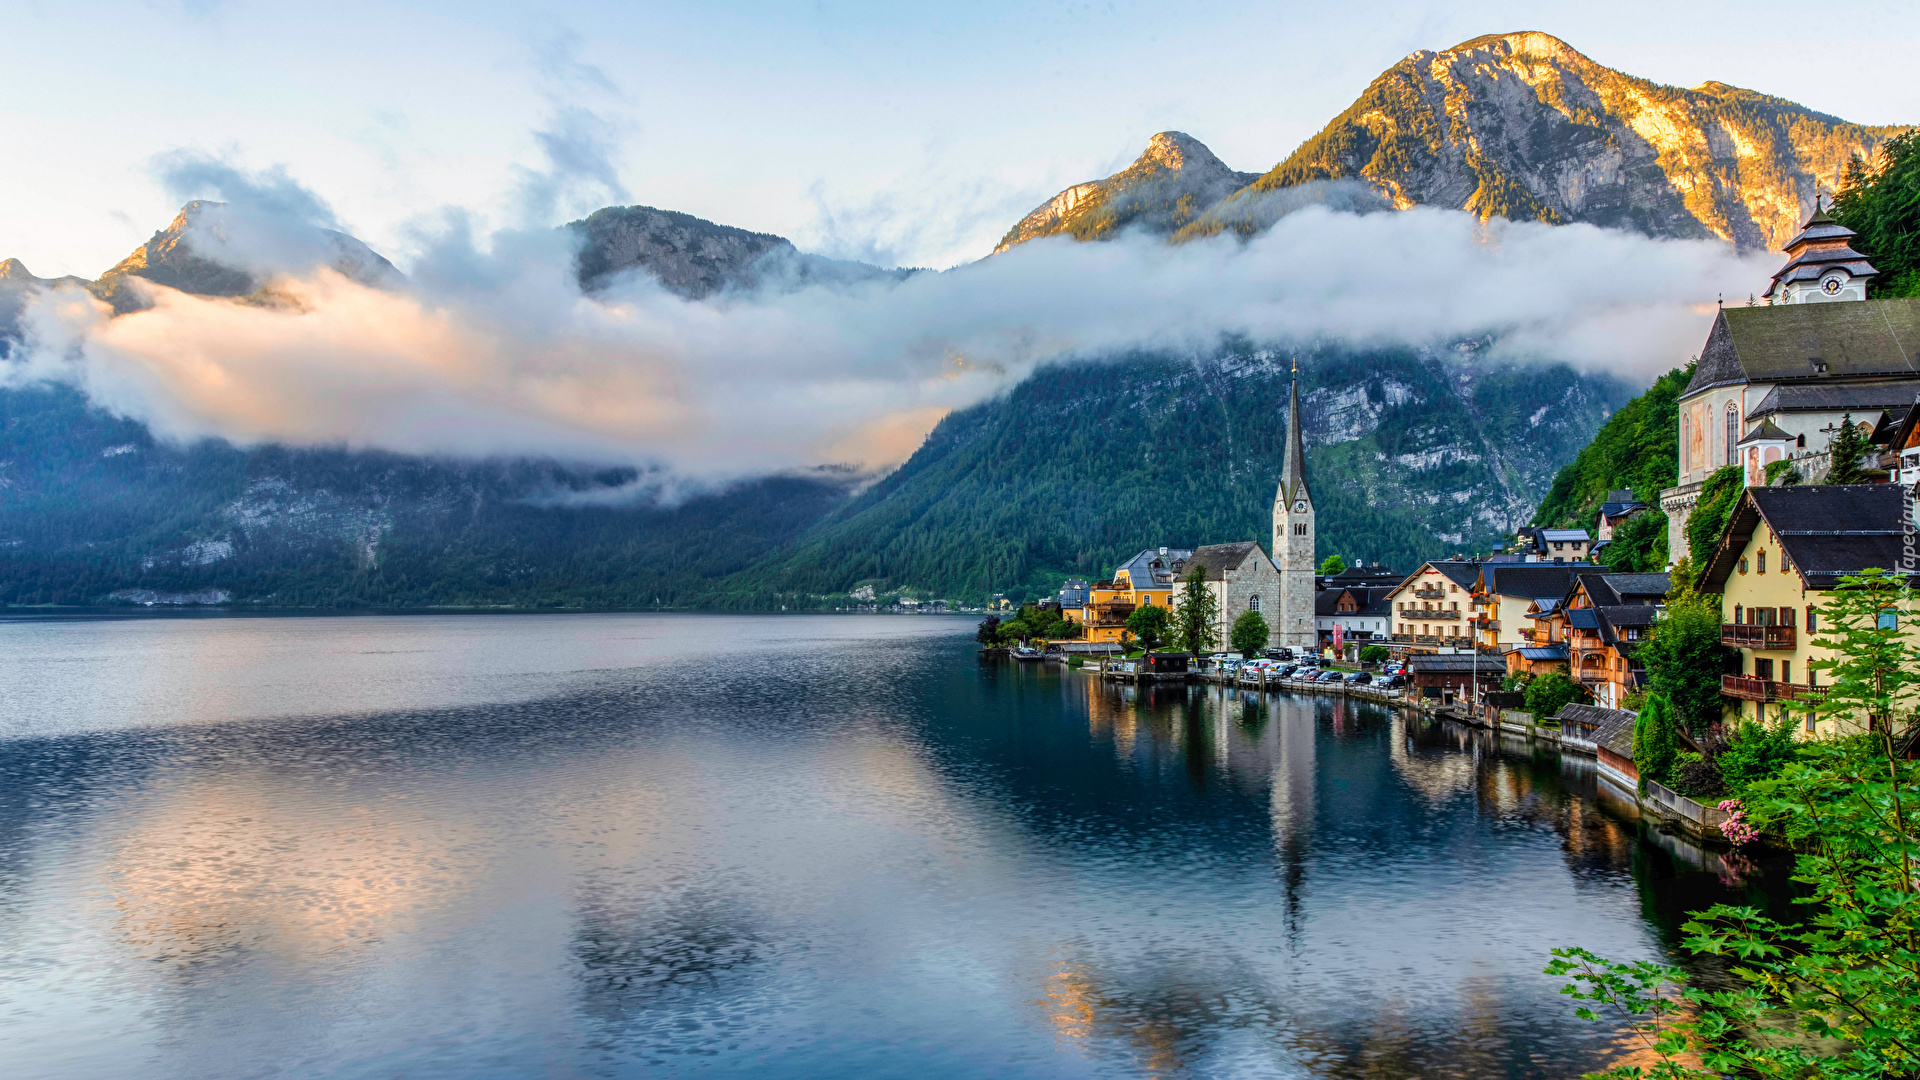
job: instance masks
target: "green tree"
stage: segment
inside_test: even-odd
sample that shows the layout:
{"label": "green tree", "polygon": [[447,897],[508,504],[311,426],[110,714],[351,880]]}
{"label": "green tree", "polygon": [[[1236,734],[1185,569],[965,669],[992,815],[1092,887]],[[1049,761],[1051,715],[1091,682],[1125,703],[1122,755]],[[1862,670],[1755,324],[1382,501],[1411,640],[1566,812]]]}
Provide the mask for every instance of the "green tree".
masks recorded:
{"label": "green tree", "polygon": [[1643,511],[1631,517],[1616,528],[1612,539],[1598,556],[1609,568],[1617,572],[1659,572],[1666,567],[1668,560],[1667,515],[1658,511]]}
{"label": "green tree", "polygon": [[1567,704],[1587,701],[1590,697],[1581,685],[1564,672],[1554,671],[1537,676],[1526,685],[1524,703],[1526,710],[1542,720],[1557,714]]}
{"label": "green tree", "polygon": [[1723,710],[1721,675],[1737,670],[1738,654],[1721,644],[1721,610],[1716,596],[1699,594],[1691,585],[1691,568],[1685,559],[1675,568],[1664,614],[1654,623],[1649,637],[1638,652],[1648,671],[1649,689],[1665,698],[1679,723],[1691,732],[1700,732],[1720,721]]}
{"label": "green tree", "polygon": [[[1764,469],[1764,478],[1767,485],[1772,486],[1778,481],[1784,486],[1793,486],[1802,482],[1803,478],[1795,462],[1788,460],[1769,462]],[[1779,479],[1785,477],[1784,481]]]}
{"label": "green tree", "polygon": [[1669,782],[1678,750],[1678,743],[1675,720],[1671,706],[1662,694],[1650,694],[1636,719],[1633,730],[1632,754],[1639,781],[1639,790],[1644,795],[1649,781]]}
{"label": "green tree", "polygon": [[1686,527],[1690,566],[1703,573],[1719,543],[1728,521],[1744,490],[1744,471],[1740,465],[1730,465],[1717,470],[1704,481],[1695,507],[1689,516]]}
{"label": "green tree", "polygon": [[1735,725],[1727,746],[1715,758],[1722,779],[1732,794],[1743,797],[1752,784],[1775,777],[1795,758],[1797,749],[1792,716],[1782,716],[1771,723],[1744,720]]}
{"label": "green tree", "polygon": [[1871,163],[1855,158],[1849,166],[1844,187],[1835,198],[1831,211],[1833,218],[1857,233],[1852,245],[1868,257],[1880,274],[1868,285],[1871,297],[1920,297],[1920,140],[1912,131],[1882,143]]}
{"label": "green tree", "polygon": [[1169,635],[1171,616],[1168,608],[1158,605],[1147,604],[1136,608],[1127,618],[1125,626],[1139,642],[1142,648],[1148,651],[1156,650],[1165,642]]}
{"label": "green tree", "polygon": [[1601,1020],[1598,1004],[1657,1057],[1651,1069],[1622,1065],[1597,1076],[1702,1080],[1734,1076],[1779,1080],[1887,1080],[1920,1076],[1920,882],[1916,878],[1920,838],[1915,792],[1920,790],[1920,764],[1898,756],[1890,731],[1809,742],[1777,778],[1751,784],[1746,804],[1754,825],[1780,835],[1798,851],[1794,879],[1808,887],[1800,902],[1810,913],[1802,923],[1780,923],[1756,908],[1722,904],[1697,913],[1683,926],[1685,947],[1697,955],[1716,957],[1732,976],[1715,979],[1721,990],[1690,986],[1682,969],[1653,962],[1616,962],[1579,948],[1555,949],[1546,972],[1572,979],[1562,992],[1581,1002],[1577,1015]]}
{"label": "green tree", "polygon": [[1569,464],[1560,469],[1531,521],[1533,525],[1551,527],[1591,526],[1598,508],[1610,490],[1631,489],[1641,498],[1649,501],[1657,491],[1674,486],[1678,479],[1678,399],[1691,379],[1693,370],[1692,366],[1662,374],[1646,391],[1614,412]]}
{"label": "green tree", "polygon": [[1237,617],[1230,631],[1230,643],[1233,649],[1249,660],[1266,647],[1270,636],[1270,627],[1259,612],[1248,610]]}
{"label": "green tree", "polygon": [[1389,649],[1384,646],[1376,645],[1370,645],[1362,648],[1359,654],[1360,661],[1364,664],[1377,664],[1383,662],[1389,658],[1391,654]]}
{"label": "green tree", "polygon": [[979,625],[976,632],[976,640],[979,644],[990,647],[997,644],[1000,636],[999,631],[1001,621],[998,616],[988,615]]}
{"label": "green tree", "polygon": [[1197,655],[1206,653],[1218,644],[1218,625],[1219,615],[1217,598],[1208,585],[1204,568],[1195,565],[1184,578],[1175,615],[1176,635],[1180,648]]}
{"label": "green tree", "polygon": [[1338,554],[1327,556],[1320,564],[1318,570],[1319,574],[1329,576],[1337,575],[1343,572],[1346,568],[1344,561]]}
{"label": "green tree", "polygon": [[1835,732],[1844,733],[1864,727],[1890,728],[1896,719],[1911,716],[1920,700],[1920,652],[1915,651],[1911,622],[1915,594],[1903,576],[1880,569],[1870,569],[1845,577],[1818,609],[1821,631],[1811,644],[1832,652],[1832,658],[1811,660],[1810,669],[1828,674],[1829,684],[1812,707],[1819,720],[1836,722]]}
{"label": "green tree", "polygon": [[1857,484],[1869,482],[1869,474],[1862,461],[1870,448],[1866,439],[1852,421],[1850,412],[1843,415],[1843,419],[1830,444],[1830,466],[1826,481],[1830,484]]}

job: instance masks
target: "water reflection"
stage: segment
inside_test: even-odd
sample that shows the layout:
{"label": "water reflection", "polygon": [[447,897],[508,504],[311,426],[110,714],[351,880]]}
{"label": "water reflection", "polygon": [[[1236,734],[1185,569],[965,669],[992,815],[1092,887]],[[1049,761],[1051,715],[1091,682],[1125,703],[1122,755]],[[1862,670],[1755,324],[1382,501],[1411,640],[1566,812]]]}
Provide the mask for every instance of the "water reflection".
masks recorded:
{"label": "water reflection", "polygon": [[[0,624],[0,649],[98,662],[42,669],[41,714],[0,727],[0,1055],[23,1077],[674,1075],[1568,1076],[1604,1063],[1621,1048],[1571,1015],[1539,968],[1557,943],[1640,957],[1671,947],[1683,911],[1723,898],[1779,907],[1778,867],[1731,867],[1715,853],[1647,830],[1581,765],[1520,743],[1355,702],[1207,687],[1119,686],[1052,666],[975,663],[964,625],[928,620],[607,618],[563,620],[327,621],[276,622],[250,644],[240,622],[116,626]],[[214,675],[174,672],[154,716],[102,712],[113,671],[153,672],[162,657],[215,657]],[[462,682],[478,656],[515,656],[515,676],[490,701]],[[330,680],[365,683],[333,711],[303,658],[323,650]],[[225,691],[196,699],[192,680],[240,671]],[[674,628],[698,627],[701,651]]]}

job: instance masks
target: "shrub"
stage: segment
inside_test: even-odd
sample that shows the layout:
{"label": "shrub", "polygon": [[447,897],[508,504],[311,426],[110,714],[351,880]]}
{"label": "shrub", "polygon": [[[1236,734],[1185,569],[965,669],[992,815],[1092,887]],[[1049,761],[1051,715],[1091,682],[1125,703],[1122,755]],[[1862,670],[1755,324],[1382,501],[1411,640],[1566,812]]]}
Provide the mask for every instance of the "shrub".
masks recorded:
{"label": "shrub", "polygon": [[1677,755],[1672,771],[1675,791],[1697,800],[1716,800],[1726,794],[1726,786],[1715,757],[1707,757],[1691,751],[1683,751]]}
{"label": "shrub", "polygon": [[1728,793],[1742,796],[1750,784],[1777,776],[1795,757],[1797,749],[1791,717],[1785,717],[1771,725],[1764,725],[1747,719],[1734,729],[1728,746],[1716,759]]}
{"label": "shrub", "polygon": [[1563,672],[1552,672],[1535,677],[1525,688],[1525,708],[1539,721],[1544,721],[1556,715],[1566,704],[1589,701],[1589,695],[1580,685]]}

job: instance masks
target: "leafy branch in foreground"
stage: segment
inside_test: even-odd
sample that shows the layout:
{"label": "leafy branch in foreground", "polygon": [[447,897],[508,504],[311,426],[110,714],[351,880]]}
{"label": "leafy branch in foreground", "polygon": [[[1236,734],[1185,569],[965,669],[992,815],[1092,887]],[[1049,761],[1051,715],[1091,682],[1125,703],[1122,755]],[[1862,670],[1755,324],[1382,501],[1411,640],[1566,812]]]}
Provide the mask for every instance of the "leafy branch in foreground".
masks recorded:
{"label": "leafy branch in foreground", "polygon": [[[1657,1056],[1651,1069],[1625,1065],[1597,1075],[1608,1077],[1706,1078],[1732,1075],[1803,1080],[1864,1080],[1920,1076],[1920,817],[1920,765],[1898,754],[1892,712],[1914,667],[1915,656],[1892,622],[1877,617],[1890,593],[1883,584],[1862,582],[1828,608],[1830,644],[1844,659],[1830,668],[1839,676],[1821,707],[1830,716],[1876,714],[1870,731],[1806,743],[1778,776],[1748,785],[1746,805],[1756,824],[1800,850],[1794,878],[1809,886],[1807,919],[1794,925],[1777,921],[1752,908],[1717,904],[1684,924],[1686,947],[1696,955],[1723,958],[1738,984],[1730,990],[1691,987],[1680,968],[1648,963],[1617,963],[1578,949],[1555,950],[1546,972],[1572,978],[1562,991],[1578,1001],[1599,1003]],[[1604,1014],[1583,1004],[1578,1015],[1599,1021]],[[1871,617],[1854,617],[1839,610],[1850,603]]]}

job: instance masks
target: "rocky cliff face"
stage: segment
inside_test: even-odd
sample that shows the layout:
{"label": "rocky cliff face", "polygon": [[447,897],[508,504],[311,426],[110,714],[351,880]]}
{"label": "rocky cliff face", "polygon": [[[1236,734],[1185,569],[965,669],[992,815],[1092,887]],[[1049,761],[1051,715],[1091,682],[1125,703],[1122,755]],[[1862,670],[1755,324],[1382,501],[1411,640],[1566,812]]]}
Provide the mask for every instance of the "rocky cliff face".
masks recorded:
{"label": "rocky cliff face", "polygon": [[1027,215],[1004,236],[994,253],[1040,237],[1065,234],[1080,240],[1105,239],[1130,226],[1166,237],[1194,220],[1200,213],[1256,179],[1255,175],[1231,170],[1200,141],[1182,132],[1168,131],[1153,135],[1146,150],[1127,169],[1106,178],[1069,187]]}
{"label": "rocky cliff face", "polygon": [[1417,51],[1379,76],[1353,105],[1276,167],[1188,227],[1184,237],[1231,229],[1247,234],[1265,226],[1254,211],[1263,195],[1315,181],[1364,180],[1398,206],[1435,205],[1521,220],[1583,222],[1664,237],[1726,239],[1745,249],[1778,250],[1811,212],[1816,192],[1837,188],[1852,155],[1865,155],[1905,128],[1860,126],[1763,94],[1711,82],[1689,90],[1661,85],[1601,66],[1550,34],[1526,32],[1480,37],[1441,52]]}
{"label": "rocky cliff face", "polygon": [[576,266],[581,290],[594,293],[612,285],[624,274],[645,272],[667,289],[689,299],[702,299],[730,289],[786,288],[902,277],[914,271],[894,270],[804,253],[783,237],[722,225],[683,213],[642,206],[604,208],[567,226],[579,245]]}

